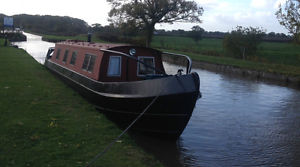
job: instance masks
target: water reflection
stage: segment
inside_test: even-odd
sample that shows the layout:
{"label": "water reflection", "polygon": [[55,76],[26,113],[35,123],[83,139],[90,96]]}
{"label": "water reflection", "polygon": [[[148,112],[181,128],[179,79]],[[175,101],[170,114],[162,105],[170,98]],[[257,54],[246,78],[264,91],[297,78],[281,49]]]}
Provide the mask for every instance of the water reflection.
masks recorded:
{"label": "water reflection", "polygon": [[162,162],[164,164],[165,164],[170,167],[181,167],[182,165],[180,147],[178,147],[177,141],[174,141],[162,140],[148,136],[144,136],[139,134],[137,134],[134,132],[130,132],[131,137],[135,140],[136,144],[140,146],[147,152],[154,154],[156,158]]}
{"label": "water reflection", "polygon": [[261,83],[254,81],[239,79],[234,78],[230,76],[222,75],[200,70],[196,70],[201,77],[201,89],[203,96],[198,102],[190,122],[188,126],[181,137],[183,139],[181,145],[187,149],[182,150],[182,156],[191,155],[197,158],[193,160],[187,160],[184,164],[190,166],[265,166],[289,166],[300,165],[300,161],[294,158],[300,155],[300,139],[300,133],[298,129],[300,128],[300,104],[299,100],[300,92],[294,89]]}
{"label": "water reflection", "polygon": [[44,64],[45,60],[45,57],[47,53],[49,47],[54,47],[55,44],[54,43],[46,42],[42,41],[42,37],[40,36],[27,33],[25,33],[23,34],[27,36],[27,41],[23,42],[15,42],[14,44],[28,52],[35,60],[42,64]]}
{"label": "water reflection", "polygon": [[[243,78],[234,77],[229,75],[223,75],[197,69],[193,69],[198,73],[201,78],[201,90],[203,97],[197,103],[189,124],[177,142],[170,142],[132,134],[136,142],[148,152],[153,154],[167,166],[171,167],[226,166],[300,166],[300,91],[295,89],[260,82]],[[47,48],[55,44],[40,41],[40,37],[27,34],[28,42],[23,42],[17,44],[27,51],[37,60],[42,63],[46,54]],[[176,73],[178,68],[186,69],[168,63],[164,63],[167,73]]]}

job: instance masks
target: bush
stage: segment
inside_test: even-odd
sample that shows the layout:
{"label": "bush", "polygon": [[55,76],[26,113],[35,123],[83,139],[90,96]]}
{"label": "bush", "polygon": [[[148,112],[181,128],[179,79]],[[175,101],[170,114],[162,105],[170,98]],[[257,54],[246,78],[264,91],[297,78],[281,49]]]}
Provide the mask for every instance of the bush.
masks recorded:
{"label": "bush", "polygon": [[0,38],[3,38],[4,40],[6,34],[7,38],[10,42],[14,42],[25,41],[27,40],[27,38],[24,34],[20,33],[16,33],[10,32],[11,33],[1,34],[0,33]]}
{"label": "bush", "polygon": [[205,31],[204,29],[199,26],[193,26],[192,28],[192,32],[191,30],[188,34],[189,37],[193,39],[197,44],[198,42],[198,41],[202,39],[202,36]]}
{"label": "bush", "polygon": [[266,31],[260,28],[252,28],[254,27],[245,28],[241,26],[238,26],[236,30],[233,30],[230,34],[226,35],[223,41],[224,51],[225,49],[225,54],[238,58],[241,58],[246,59],[246,57],[252,56],[256,54],[257,48],[263,37]]}

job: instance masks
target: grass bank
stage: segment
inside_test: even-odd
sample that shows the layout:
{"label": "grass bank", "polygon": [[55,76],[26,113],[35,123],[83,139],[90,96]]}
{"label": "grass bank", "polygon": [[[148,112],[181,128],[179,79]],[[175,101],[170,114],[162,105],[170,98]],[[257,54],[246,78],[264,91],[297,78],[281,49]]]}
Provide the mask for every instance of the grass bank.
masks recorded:
{"label": "grass bank", "polygon": [[258,62],[246,61],[232,58],[224,57],[220,57],[210,56],[193,53],[176,51],[177,50],[165,50],[164,48],[164,51],[171,52],[175,52],[177,53],[189,55],[194,61],[204,62],[221,65],[226,65],[243,69],[246,69],[260,71],[271,73],[281,74],[287,76],[300,78],[300,67],[296,66],[279,64],[260,63]]}
{"label": "grass bank", "polygon": [[[95,110],[94,106],[90,104],[79,95],[59,80],[55,78],[52,74],[23,50],[10,47],[3,47],[1,44],[0,49],[0,132],[0,167],[15,166],[49,166],[80,167],[84,166],[99,152],[109,143],[122,132],[103,115]],[[118,167],[131,166],[145,167],[150,166],[156,167],[162,165],[152,157],[136,146],[129,136],[125,135],[122,139],[115,144],[107,153],[96,162],[94,166],[101,166],[105,167],[110,166]]]}

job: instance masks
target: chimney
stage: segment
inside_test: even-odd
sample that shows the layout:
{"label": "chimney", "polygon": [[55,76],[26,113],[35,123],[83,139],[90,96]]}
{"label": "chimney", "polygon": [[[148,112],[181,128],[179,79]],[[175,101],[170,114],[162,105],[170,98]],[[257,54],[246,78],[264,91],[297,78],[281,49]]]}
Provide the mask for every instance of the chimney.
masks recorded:
{"label": "chimney", "polygon": [[87,42],[89,42],[90,44],[92,35],[91,33],[88,33],[88,38]]}

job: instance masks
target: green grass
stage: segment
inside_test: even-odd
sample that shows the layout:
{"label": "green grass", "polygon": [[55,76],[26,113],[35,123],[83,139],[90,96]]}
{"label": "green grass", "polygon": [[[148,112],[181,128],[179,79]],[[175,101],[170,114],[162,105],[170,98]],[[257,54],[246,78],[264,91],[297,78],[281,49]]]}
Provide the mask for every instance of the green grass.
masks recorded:
{"label": "green grass", "polygon": [[[198,42],[199,43],[194,42],[191,38],[183,37],[156,36],[155,36],[152,43],[152,47],[165,49],[172,50],[182,51],[190,53],[198,53],[203,55],[216,56],[224,56],[223,46],[222,42],[224,41],[221,39],[209,39],[205,38]],[[300,46],[292,43],[285,43],[267,42],[263,42],[259,45],[257,53],[252,59],[252,61],[259,62],[276,64],[280,64],[296,66],[300,66]]]}
{"label": "green grass", "polygon": [[183,52],[175,50],[163,50],[165,51],[178,53],[183,54],[185,54],[191,57],[193,61],[198,61],[211,63],[215,64],[226,65],[232,66],[244,69],[248,69],[252,70],[263,71],[273,73],[283,74],[289,76],[291,76],[300,77],[300,67],[298,66],[287,65],[279,64],[273,64],[260,62],[246,61],[243,60],[226,57],[220,57],[203,55],[195,53]]}
{"label": "green grass", "polygon": [[[84,166],[99,152],[117,136],[122,132],[102,114],[96,111],[95,108],[79,95],[55,77],[45,68],[37,62],[23,50],[10,47],[4,47],[0,46],[0,141],[0,167],[47,166],[80,167]],[[116,167],[121,166],[139,166],[143,167],[150,166],[162,166],[152,156],[148,155],[135,145],[128,135],[126,135],[118,142],[102,157],[96,162],[95,166],[112,166]]]}
{"label": "green grass", "polygon": [[265,62],[269,62],[279,64],[283,64],[296,66],[300,66],[300,45],[297,45],[293,43],[284,43],[266,42],[262,42],[259,46],[257,54],[257,58],[258,57],[262,58],[262,61],[265,60]]}
{"label": "green grass", "polygon": [[[63,36],[47,35],[42,35],[44,39],[60,40],[76,40],[87,41],[87,35],[81,34],[83,35],[71,36]],[[92,42],[106,43],[108,43],[100,39],[95,37],[96,36],[92,36]]]}
{"label": "green grass", "polygon": [[[1,39],[0,37],[0,47],[4,47],[5,39]],[[8,45],[10,44],[9,39],[7,42],[8,42],[7,46]]]}
{"label": "green grass", "polygon": [[222,44],[222,40],[218,39],[206,39],[208,38],[203,39],[197,43],[192,40],[191,38],[183,37],[162,36],[161,36],[154,36],[153,41],[151,44],[152,47],[157,48],[161,48],[165,49],[182,51],[187,52],[200,53],[209,55],[218,56],[222,55],[223,49]]}

